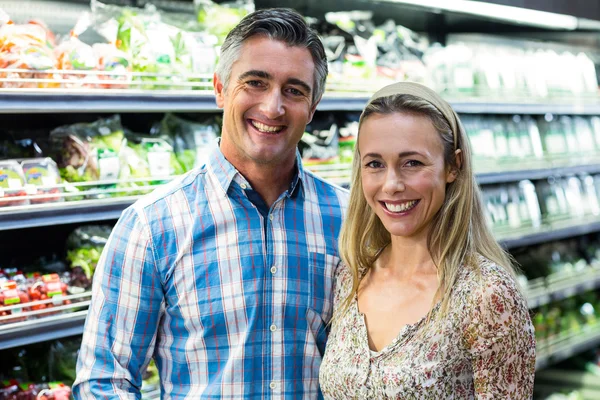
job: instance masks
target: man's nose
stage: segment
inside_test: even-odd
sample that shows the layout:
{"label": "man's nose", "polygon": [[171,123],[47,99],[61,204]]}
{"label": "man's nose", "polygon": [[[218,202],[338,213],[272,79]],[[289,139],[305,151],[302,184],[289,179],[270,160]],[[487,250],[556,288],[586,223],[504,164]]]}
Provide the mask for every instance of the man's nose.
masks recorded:
{"label": "man's nose", "polygon": [[261,110],[265,117],[272,119],[276,119],[284,114],[284,108],[282,95],[279,90],[274,89],[266,93],[263,99]]}

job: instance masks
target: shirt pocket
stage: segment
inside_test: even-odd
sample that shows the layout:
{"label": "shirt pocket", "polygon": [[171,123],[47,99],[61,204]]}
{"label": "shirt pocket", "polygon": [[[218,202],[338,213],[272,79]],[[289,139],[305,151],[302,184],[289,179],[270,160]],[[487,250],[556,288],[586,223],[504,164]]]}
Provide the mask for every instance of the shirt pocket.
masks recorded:
{"label": "shirt pocket", "polygon": [[333,312],[334,274],[340,261],[338,256],[328,254],[313,252],[309,252],[309,296],[308,307],[318,314],[325,325],[330,321]]}

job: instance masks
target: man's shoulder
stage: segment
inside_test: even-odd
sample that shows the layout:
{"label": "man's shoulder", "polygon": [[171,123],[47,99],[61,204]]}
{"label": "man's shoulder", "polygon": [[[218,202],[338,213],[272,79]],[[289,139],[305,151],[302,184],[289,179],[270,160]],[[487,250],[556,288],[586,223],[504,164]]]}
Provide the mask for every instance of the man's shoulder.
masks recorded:
{"label": "man's shoulder", "polygon": [[314,192],[318,200],[324,200],[333,197],[337,198],[340,203],[345,208],[349,199],[349,190],[342,187],[321,177],[310,171],[306,170],[304,171],[305,181],[305,189],[309,192]]}
{"label": "man's shoulder", "polygon": [[187,199],[188,203],[199,199],[198,196],[203,196],[205,191],[200,189],[206,187],[207,175],[206,167],[199,167],[188,172],[159,187],[150,193],[137,200],[132,206],[137,211],[143,213],[149,208],[164,210],[164,206],[176,199]]}

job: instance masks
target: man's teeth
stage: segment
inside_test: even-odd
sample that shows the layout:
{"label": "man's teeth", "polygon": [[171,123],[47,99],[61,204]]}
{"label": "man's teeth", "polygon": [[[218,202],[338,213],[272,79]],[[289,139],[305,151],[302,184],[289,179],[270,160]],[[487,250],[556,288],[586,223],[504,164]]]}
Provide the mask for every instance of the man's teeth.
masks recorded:
{"label": "man's teeth", "polygon": [[418,201],[417,200],[413,200],[405,203],[400,204],[396,204],[384,203],[387,209],[392,212],[403,212],[408,210],[412,208],[416,205]]}
{"label": "man's teeth", "polygon": [[283,128],[283,126],[271,126],[260,123],[261,122],[252,121],[252,125],[257,129],[262,132],[266,132],[270,133],[277,132],[281,131]]}

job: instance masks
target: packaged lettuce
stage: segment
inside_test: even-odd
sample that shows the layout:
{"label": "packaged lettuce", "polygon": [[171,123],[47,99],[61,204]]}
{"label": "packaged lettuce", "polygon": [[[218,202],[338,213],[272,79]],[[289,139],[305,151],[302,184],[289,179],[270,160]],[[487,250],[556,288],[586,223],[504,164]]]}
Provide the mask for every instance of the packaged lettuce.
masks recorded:
{"label": "packaged lettuce", "polygon": [[209,117],[201,122],[193,122],[171,114],[167,114],[161,122],[159,126],[154,129],[163,134],[168,136],[172,142],[177,159],[184,173],[185,172],[203,165],[206,161],[219,135],[219,125],[214,117]]}
{"label": "packaged lettuce", "polygon": [[255,11],[255,5],[253,0],[241,0],[221,2],[218,4],[210,0],[193,0],[197,10],[198,22],[210,33],[214,35],[218,38],[218,45],[222,44],[226,36],[241,20],[245,16]]}
{"label": "packaged lettuce", "polygon": [[[121,157],[122,166],[118,187],[123,188],[133,188],[163,183],[165,178],[175,175],[183,173],[182,169],[176,158],[173,148],[169,142],[164,138],[127,133],[127,144],[123,150]],[[146,193],[149,189],[137,191],[126,191],[122,193],[125,195],[134,195]],[[137,180],[137,178],[149,178],[145,179]]]}
{"label": "packaged lettuce", "polygon": [[71,270],[71,277],[70,286],[88,288],[91,286],[91,280],[102,251],[107,242],[112,228],[107,225],[90,225],[77,228],[67,237],[67,260],[70,264]]}
{"label": "packaged lettuce", "polygon": [[80,182],[113,180],[118,178],[120,170],[120,162],[119,155],[125,143],[124,134],[119,115],[104,119],[91,123],[81,123],[59,127],[50,132],[50,139],[54,154],[54,158],[57,162],[61,177],[68,182]]}
{"label": "packaged lettuce", "polygon": [[[59,69],[66,70],[73,70],[86,71],[93,70],[97,64],[97,59],[91,46],[77,39],[89,26],[91,22],[89,13],[84,13],[78,20],[75,26],[71,31],[69,36],[56,47],[55,52]],[[63,73],[63,79],[68,80],[68,83],[63,83],[63,86],[70,88],[77,87],[94,87],[91,81],[95,80],[95,75],[76,74]]]}

